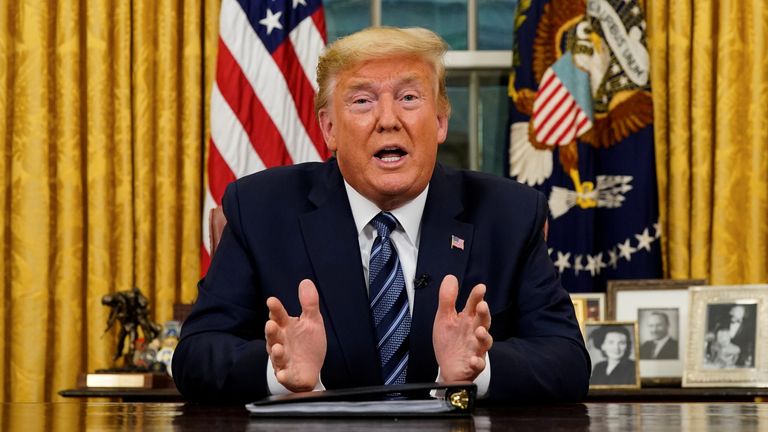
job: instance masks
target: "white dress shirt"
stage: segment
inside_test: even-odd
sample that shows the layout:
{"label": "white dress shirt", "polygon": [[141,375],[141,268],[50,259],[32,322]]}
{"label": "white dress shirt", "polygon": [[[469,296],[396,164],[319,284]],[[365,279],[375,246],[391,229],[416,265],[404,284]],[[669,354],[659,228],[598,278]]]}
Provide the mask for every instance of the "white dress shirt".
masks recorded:
{"label": "white dress shirt", "polygon": [[671,337],[672,336],[668,335],[667,336],[659,340],[655,341],[654,353],[652,358],[657,358],[660,352],[663,347]]}
{"label": "white dress shirt", "polygon": [[[398,225],[391,233],[390,237],[396,250],[401,263],[409,305],[409,309],[412,315],[415,295],[415,277],[421,229],[421,222],[429,187],[428,185],[416,198],[400,207],[389,212],[397,219]],[[370,253],[377,234],[375,227],[370,222],[381,210],[372,202],[359,193],[345,181],[345,187],[358,234],[358,240],[366,284],[366,288],[369,289],[369,269]],[[485,361],[487,366],[474,381],[478,388],[478,397],[484,397],[487,393],[490,380],[490,365],[489,356],[486,352]],[[274,395],[291,393],[290,391],[280,384],[277,380],[270,360],[268,360],[267,371],[267,380],[269,392]],[[314,390],[325,390],[319,379],[318,383]],[[436,381],[440,379],[439,369]]]}

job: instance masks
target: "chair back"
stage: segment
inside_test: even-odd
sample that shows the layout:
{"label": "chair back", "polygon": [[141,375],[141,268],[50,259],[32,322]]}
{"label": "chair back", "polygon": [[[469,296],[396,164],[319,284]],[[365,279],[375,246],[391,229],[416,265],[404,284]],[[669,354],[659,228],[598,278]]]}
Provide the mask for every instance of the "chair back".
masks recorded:
{"label": "chair back", "polygon": [[222,207],[219,206],[212,209],[209,214],[209,233],[210,255],[212,258],[221,239],[223,230],[227,223]]}

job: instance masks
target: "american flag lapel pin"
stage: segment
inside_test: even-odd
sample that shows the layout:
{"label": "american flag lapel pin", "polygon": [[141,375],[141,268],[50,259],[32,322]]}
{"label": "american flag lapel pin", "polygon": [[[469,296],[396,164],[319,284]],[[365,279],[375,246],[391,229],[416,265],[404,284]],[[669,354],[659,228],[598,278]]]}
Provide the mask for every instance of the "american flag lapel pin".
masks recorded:
{"label": "american flag lapel pin", "polygon": [[461,238],[455,235],[451,235],[451,249],[457,249],[464,250],[464,239]]}

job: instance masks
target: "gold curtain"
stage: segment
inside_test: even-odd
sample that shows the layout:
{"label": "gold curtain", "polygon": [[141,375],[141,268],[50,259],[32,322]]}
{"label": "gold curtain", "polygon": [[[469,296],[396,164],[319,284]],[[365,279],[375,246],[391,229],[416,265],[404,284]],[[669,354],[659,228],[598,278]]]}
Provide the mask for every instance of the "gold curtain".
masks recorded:
{"label": "gold curtain", "polygon": [[657,169],[667,277],[677,278],[706,278],[713,284],[768,283],[768,5],[765,0],[706,0],[700,1],[646,0],[654,99]]}
{"label": "gold curtain", "polygon": [[74,387],[77,373],[110,366],[115,342],[113,333],[104,335],[108,309],[99,302],[104,294],[138,286],[150,300],[154,321],[161,323],[172,318],[172,303],[193,301],[199,272],[202,166],[207,106],[217,38],[218,0],[174,0],[94,1],[62,0],[55,2],[9,1],[0,6],[0,170],[5,186],[0,192],[0,242],[2,249],[0,312],[0,401],[55,401],[59,390]]}

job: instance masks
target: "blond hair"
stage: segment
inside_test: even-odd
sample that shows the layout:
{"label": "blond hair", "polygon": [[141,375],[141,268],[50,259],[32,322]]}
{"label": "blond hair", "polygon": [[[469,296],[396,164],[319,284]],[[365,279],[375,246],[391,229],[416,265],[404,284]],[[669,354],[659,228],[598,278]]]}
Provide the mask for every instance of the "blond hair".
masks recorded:
{"label": "blond hair", "polygon": [[362,62],[387,58],[395,56],[416,56],[433,67],[437,80],[437,107],[439,113],[450,116],[451,107],[446,93],[445,76],[445,67],[442,58],[448,46],[440,36],[429,30],[421,28],[371,27],[337,40],[329,46],[320,57],[317,69],[318,92],[315,96],[314,104],[316,113],[327,106],[335,86],[335,79],[339,73],[349,69]]}

